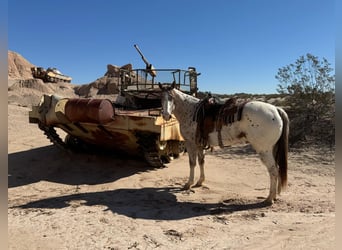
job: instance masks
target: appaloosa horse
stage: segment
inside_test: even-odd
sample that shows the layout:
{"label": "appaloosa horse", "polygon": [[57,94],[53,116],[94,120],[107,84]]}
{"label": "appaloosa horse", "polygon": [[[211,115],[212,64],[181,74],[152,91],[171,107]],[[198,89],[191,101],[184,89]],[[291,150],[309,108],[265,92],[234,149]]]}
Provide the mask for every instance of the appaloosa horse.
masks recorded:
{"label": "appaloosa horse", "polygon": [[204,168],[204,146],[226,146],[241,142],[249,142],[259,155],[261,160],[267,168],[270,176],[270,192],[264,203],[272,204],[276,197],[287,184],[287,165],[289,122],[288,116],[284,110],[268,103],[257,101],[250,101],[238,104],[233,98],[222,105],[208,98],[202,100],[186,94],[176,89],[174,84],[166,86],[158,85],[162,90],[162,115],[165,120],[169,120],[172,114],[176,117],[180,124],[180,131],[185,140],[185,145],[189,156],[190,172],[188,182],[185,184],[184,189],[190,189],[194,182],[194,171],[197,156],[200,169],[200,177],[195,186],[201,186],[205,179]]}

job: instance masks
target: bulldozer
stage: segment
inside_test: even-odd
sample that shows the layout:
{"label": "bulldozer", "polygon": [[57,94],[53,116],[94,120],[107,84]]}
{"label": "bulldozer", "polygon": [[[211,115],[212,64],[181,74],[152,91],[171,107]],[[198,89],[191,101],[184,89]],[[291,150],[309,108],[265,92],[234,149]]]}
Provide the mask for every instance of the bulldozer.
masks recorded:
{"label": "bulldozer", "polygon": [[50,67],[46,69],[42,67],[31,67],[32,76],[35,78],[41,79],[45,82],[50,82],[54,83],[61,82],[66,82],[70,83],[72,79],[70,76],[67,76],[63,74],[56,68],[54,68]]}
{"label": "bulldozer", "polygon": [[[36,123],[53,144],[64,150],[71,152],[80,151],[105,150],[111,152],[122,152],[132,155],[139,155],[145,158],[146,162],[153,167],[162,167],[167,163],[176,158],[185,150],[184,141],[180,131],[179,123],[175,117],[167,121],[162,118],[161,111],[161,91],[158,83],[171,85],[174,81],[179,89],[193,95],[197,95],[197,75],[196,68],[190,66],[187,70],[177,69],[155,69],[144,57],[137,45],[135,47],[142,57],[147,68],[135,69],[128,67],[120,67],[118,72],[110,77],[116,77],[119,85],[120,92],[116,100],[89,98],[65,98],[55,95],[43,95],[40,102],[37,106],[33,106],[29,114],[29,123]],[[67,134],[64,140],[57,134],[57,128],[64,130]]]}

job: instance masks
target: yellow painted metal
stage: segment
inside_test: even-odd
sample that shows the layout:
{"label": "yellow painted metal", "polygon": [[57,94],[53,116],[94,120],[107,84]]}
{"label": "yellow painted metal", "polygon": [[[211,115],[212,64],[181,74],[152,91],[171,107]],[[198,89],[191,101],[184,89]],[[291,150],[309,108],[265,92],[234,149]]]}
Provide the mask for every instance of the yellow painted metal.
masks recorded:
{"label": "yellow painted metal", "polygon": [[179,123],[174,116],[168,121],[164,120],[160,114],[160,110],[136,110],[132,111],[115,109],[113,120],[105,124],[78,122],[71,122],[65,114],[65,106],[69,99],[60,97],[53,95],[44,95],[41,100],[39,106],[33,106],[29,114],[30,122],[35,123],[39,121],[49,126],[59,127],[67,133],[84,141],[92,144],[114,149],[118,149],[126,151],[136,151],[139,146],[137,142],[137,133],[149,133],[159,135],[159,141],[185,141],[180,132]]}

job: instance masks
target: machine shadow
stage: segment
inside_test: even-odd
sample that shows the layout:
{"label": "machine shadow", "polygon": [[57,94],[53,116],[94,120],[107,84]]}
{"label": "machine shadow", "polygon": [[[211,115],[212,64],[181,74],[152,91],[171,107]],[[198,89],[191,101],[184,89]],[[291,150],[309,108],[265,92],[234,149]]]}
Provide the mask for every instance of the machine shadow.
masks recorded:
{"label": "machine shadow", "polygon": [[70,154],[62,151],[54,146],[48,146],[21,152],[8,154],[8,187],[10,188],[34,183],[43,180],[58,183],[73,185],[87,184],[92,185],[111,182],[136,173],[156,169],[151,167],[143,160],[138,157],[134,157],[122,154],[115,153],[111,154],[106,153],[100,154],[84,154],[86,153]]}
{"label": "machine shadow", "polygon": [[178,220],[207,215],[211,215],[230,214],[239,211],[258,209],[268,206],[262,202],[247,201],[241,203],[241,200],[236,200],[232,199],[227,202],[221,203],[198,203],[194,202],[178,201],[176,194],[183,191],[173,187],[165,187],[163,188],[120,189],[109,191],[75,194],[49,198],[31,202],[20,206],[16,206],[16,208],[27,209],[59,209],[71,206],[75,207],[75,202],[80,206],[103,206],[103,211],[110,211],[114,214],[124,215],[131,218],[154,220]]}

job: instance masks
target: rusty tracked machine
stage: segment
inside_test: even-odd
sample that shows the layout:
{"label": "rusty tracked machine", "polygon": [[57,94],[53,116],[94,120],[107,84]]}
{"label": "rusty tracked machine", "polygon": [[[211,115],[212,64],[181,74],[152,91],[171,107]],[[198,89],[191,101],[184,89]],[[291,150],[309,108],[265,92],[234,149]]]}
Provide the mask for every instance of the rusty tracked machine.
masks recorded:
{"label": "rusty tracked machine", "polygon": [[31,67],[32,76],[35,78],[41,79],[45,82],[54,82],[52,83],[61,82],[66,82],[70,83],[72,79],[70,76],[67,76],[63,74],[56,68],[52,68],[50,67],[45,70],[43,67]]}
{"label": "rusty tracked machine", "polygon": [[[161,167],[172,159],[177,157],[184,149],[184,140],[180,132],[178,121],[174,117],[166,122],[161,115],[161,93],[158,84],[170,84],[175,81],[177,87],[183,91],[195,95],[197,94],[197,78],[199,74],[194,67],[190,67],[186,70],[176,69],[155,69],[144,57],[139,48],[135,45],[146,65],[146,69],[132,69],[128,67],[120,68],[119,73],[112,76],[118,78],[120,92],[116,100],[87,98],[65,98],[54,95],[43,95],[39,104],[33,107],[29,114],[29,123],[36,123],[45,134],[56,146],[69,151],[92,150],[103,149],[137,155],[142,155],[151,166]],[[56,128],[64,130],[67,134],[63,141],[58,134]]]}

